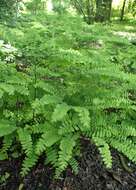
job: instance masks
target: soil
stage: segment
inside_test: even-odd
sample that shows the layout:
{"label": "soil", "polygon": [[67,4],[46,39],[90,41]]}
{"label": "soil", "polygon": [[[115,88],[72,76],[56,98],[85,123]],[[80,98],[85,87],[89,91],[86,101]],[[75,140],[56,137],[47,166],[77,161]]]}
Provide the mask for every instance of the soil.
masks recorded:
{"label": "soil", "polygon": [[[113,168],[109,170],[105,168],[101,160],[99,153],[97,149],[94,145],[89,143],[88,141],[83,141],[83,151],[82,155],[79,160],[79,172],[76,176],[72,173],[70,169],[65,172],[62,178],[57,181],[53,180],[53,169],[50,167],[44,166],[41,160],[31,173],[23,179],[19,178],[19,173],[21,165],[21,160],[4,161],[0,161],[0,175],[4,175],[7,171],[10,175],[5,182],[0,182],[0,190],[136,190],[136,166],[131,163],[125,158],[123,158],[123,163],[122,160],[118,153],[114,150],[112,150],[113,162]],[[124,164],[125,161],[125,166]]]}

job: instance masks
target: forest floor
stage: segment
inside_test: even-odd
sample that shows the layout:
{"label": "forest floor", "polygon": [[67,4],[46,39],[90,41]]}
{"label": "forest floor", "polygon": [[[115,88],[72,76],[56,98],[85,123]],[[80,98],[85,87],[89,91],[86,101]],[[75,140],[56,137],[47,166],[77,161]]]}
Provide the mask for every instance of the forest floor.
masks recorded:
{"label": "forest floor", "polygon": [[83,151],[82,155],[79,160],[80,165],[78,175],[76,176],[68,169],[60,180],[57,181],[53,180],[53,170],[49,167],[43,165],[41,161],[33,170],[30,174],[23,179],[23,180],[19,178],[19,173],[21,162],[20,160],[17,160],[0,162],[0,174],[8,173],[9,175],[7,180],[0,185],[0,190],[136,190],[136,167],[125,158],[122,159],[122,156],[114,150],[112,150],[113,162],[113,168],[109,170],[105,168],[101,160],[100,156],[96,147],[87,141],[83,141]]}

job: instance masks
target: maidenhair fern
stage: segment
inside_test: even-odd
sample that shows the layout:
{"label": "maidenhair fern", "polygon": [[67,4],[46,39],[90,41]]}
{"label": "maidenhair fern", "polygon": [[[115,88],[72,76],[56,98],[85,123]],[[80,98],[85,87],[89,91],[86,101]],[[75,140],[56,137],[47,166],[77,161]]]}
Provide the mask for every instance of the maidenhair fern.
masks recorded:
{"label": "maidenhair fern", "polygon": [[17,128],[14,122],[11,122],[7,120],[0,120],[0,137],[2,137],[10,134],[14,132]]}
{"label": "maidenhair fern", "polygon": [[31,135],[27,130],[23,129],[19,129],[18,132],[19,140],[22,146],[22,148],[25,152],[25,153],[27,156],[31,154],[33,149],[33,144]]}
{"label": "maidenhair fern", "polygon": [[51,147],[53,145],[57,142],[58,142],[60,138],[58,134],[58,130],[54,127],[50,126],[52,127],[46,129],[46,131],[42,134],[40,139],[38,141],[36,147],[36,153],[39,154],[45,150],[46,150],[46,147]]}
{"label": "maidenhair fern", "polygon": [[97,145],[100,152],[103,160],[105,164],[108,168],[111,168],[112,166],[112,160],[111,153],[109,147],[110,146],[106,143],[107,142],[102,139],[97,137],[94,137],[92,138],[96,145]]}
{"label": "maidenhair fern", "polygon": [[62,104],[58,104],[55,109],[52,115],[52,121],[55,121],[53,122],[58,121],[62,120],[67,113],[71,108],[71,107],[64,103]]}
{"label": "maidenhair fern", "polygon": [[[105,47],[101,48],[97,51],[80,45],[82,41],[87,40],[86,45],[92,43],[92,32],[98,28],[91,28],[82,23],[76,23],[74,19],[70,17],[72,28],[66,23],[62,21],[58,24],[58,20],[51,16],[47,16],[47,23],[42,19],[39,21],[43,27],[37,29],[34,24],[36,22],[30,22],[30,27],[23,28],[24,21],[22,24],[23,35],[13,43],[19,48],[11,48],[11,51],[5,51],[6,45],[3,41],[0,45],[0,135],[1,141],[0,160],[13,156],[9,152],[13,153],[19,150],[23,158],[21,173],[24,177],[35,166],[40,157],[45,158],[45,164],[51,164],[55,170],[55,176],[58,177],[69,165],[76,174],[78,171],[78,163],[76,159],[80,154],[81,147],[80,138],[83,137],[90,139],[98,148],[103,161],[106,166],[112,168],[112,159],[110,147],[114,148],[125,155],[131,160],[136,163],[136,101],[136,77],[134,72],[127,72],[122,63],[114,62],[109,58],[111,52]],[[101,36],[93,37],[97,40]],[[18,145],[12,149],[13,144]],[[13,59],[11,60],[11,54],[13,54]],[[95,31],[98,35],[101,32]],[[107,41],[108,45],[112,41]],[[21,52],[21,56],[17,55]],[[14,31],[9,31],[14,34]],[[109,53],[107,58],[107,52]]]}
{"label": "maidenhair fern", "polygon": [[28,174],[28,173],[36,163],[38,161],[38,157],[32,150],[31,154],[30,154],[24,158],[21,171],[21,175],[24,176]]}

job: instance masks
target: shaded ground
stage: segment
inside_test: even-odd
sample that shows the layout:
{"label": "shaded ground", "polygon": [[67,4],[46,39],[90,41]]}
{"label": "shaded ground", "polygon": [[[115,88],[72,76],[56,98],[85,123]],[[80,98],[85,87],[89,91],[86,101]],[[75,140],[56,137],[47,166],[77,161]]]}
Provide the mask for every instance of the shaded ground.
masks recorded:
{"label": "shaded ground", "polygon": [[[6,181],[0,184],[0,190],[136,190],[136,167],[132,163],[128,163],[126,159],[122,162],[120,157],[116,151],[112,151],[113,157],[113,169],[109,170],[105,169],[101,161],[100,156],[96,147],[85,141],[83,144],[83,153],[80,159],[80,163],[79,174],[75,177],[68,168],[67,172],[64,175],[64,177],[57,181],[53,180],[53,175],[52,177],[53,172],[51,168],[43,166],[42,162],[39,161],[38,166],[24,179],[19,179],[20,161],[0,162],[0,174],[5,174],[7,171],[10,175]],[[133,172],[129,171],[130,167]],[[125,160],[125,165],[123,164]],[[128,168],[128,164],[130,165]]]}

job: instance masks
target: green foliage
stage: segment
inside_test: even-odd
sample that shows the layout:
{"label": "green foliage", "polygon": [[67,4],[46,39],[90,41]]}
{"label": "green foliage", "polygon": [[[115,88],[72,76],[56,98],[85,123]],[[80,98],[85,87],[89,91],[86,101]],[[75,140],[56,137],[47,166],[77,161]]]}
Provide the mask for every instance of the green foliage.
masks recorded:
{"label": "green foliage", "polygon": [[0,123],[0,137],[11,134],[12,133],[16,130],[16,126],[15,123],[11,122],[10,122],[7,120],[1,120]]}
{"label": "green foliage", "polygon": [[6,181],[10,178],[10,174],[7,172],[6,172],[2,175],[0,175],[0,184],[2,184],[6,183]]}
{"label": "green foliage", "polygon": [[14,0],[9,0],[8,2],[4,0],[1,0],[0,3],[0,11],[1,13],[0,18],[4,17],[2,16],[7,16],[7,14],[11,14],[12,12],[13,7],[11,6],[15,6],[14,5],[16,1]]}
{"label": "green foliage", "polygon": [[[124,39],[114,35],[111,27],[99,25],[89,26],[82,22],[80,18],[69,16],[60,15],[55,17],[51,15],[44,15],[45,20],[40,16],[34,17],[26,15],[30,22],[26,22],[25,17],[17,24],[17,31],[21,31],[21,35],[13,29],[8,29],[8,38],[6,28],[2,38],[12,44],[16,47],[16,49],[2,41],[0,45],[0,125],[0,134],[2,145],[0,151],[0,159],[5,159],[12,157],[13,153],[18,151],[24,158],[22,165],[21,174],[25,176],[39,160],[40,156],[45,157],[45,164],[51,164],[55,170],[55,176],[58,178],[69,165],[76,174],[78,170],[78,164],[76,158],[81,154],[80,137],[86,137],[95,143],[99,150],[103,161],[108,168],[112,167],[112,159],[110,151],[110,147],[115,148],[136,163],[136,147],[135,143],[136,133],[135,121],[136,111],[135,103],[136,99],[135,82],[136,78],[135,73],[136,69],[135,56],[133,52],[136,48],[128,39]],[[9,56],[14,58],[9,60]]]}
{"label": "green foliage", "polygon": [[93,137],[93,139],[96,145],[97,145],[100,152],[103,160],[105,164],[108,168],[111,168],[112,166],[112,159],[110,151],[109,146],[104,140],[97,137]]}
{"label": "green foliage", "polygon": [[52,1],[53,5],[53,10],[58,13],[61,14],[65,14],[63,13],[67,12],[68,7],[69,9],[70,4],[70,0],[67,0],[61,1],[54,0]]}
{"label": "green foliage", "polygon": [[28,10],[29,10],[34,14],[38,13],[37,12],[37,11],[41,11],[44,7],[45,9],[44,4],[45,2],[41,0],[32,0],[25,3],[25,4]]}
{"label": "green foliage", "polygon": [[8,20],[8,24],[9,22],[11,26],[11,23],[13,26],[13,22],[15,21],[15,19],[19,14],[20,9],[22,9],[23,1],[21,0],[0,0],[0,22],[2,22],[6,23]]}
{"label": "green foliage", "polygon": [[61,121],[70,109],[71,107],[66,104],[58,104],[55,109],[52,116],[52,119],[55,123],[57,121]]}
{"label": "green foliage", "polygon": [[132,12],[132,13],[135,18],[136,14],[136,0],[132,0],[134,1],[130,2],[129,7],[130,12]]}

